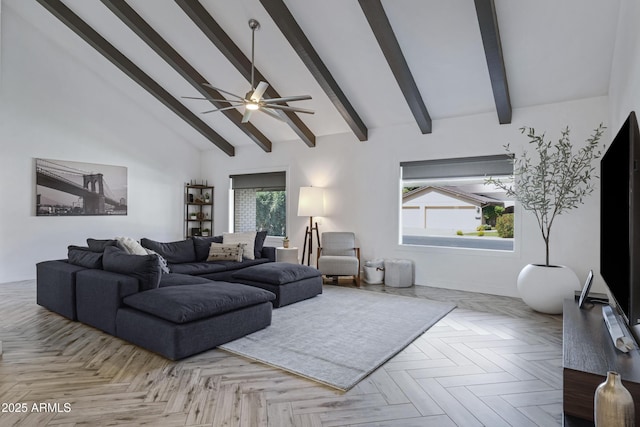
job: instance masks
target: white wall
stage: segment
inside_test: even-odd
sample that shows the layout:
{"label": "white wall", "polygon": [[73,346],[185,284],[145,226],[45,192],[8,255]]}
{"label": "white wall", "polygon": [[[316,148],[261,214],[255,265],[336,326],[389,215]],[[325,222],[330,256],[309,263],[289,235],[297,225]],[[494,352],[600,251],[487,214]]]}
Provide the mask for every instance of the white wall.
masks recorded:
{"label": "white wall", "polygon": [[631,111],[636,111],[636,115],[640,113],[640,33],[637,29],[637,24],[640,19],[640,3],[634,0],[621,0],[619,20],[609,88],[611,133],[613,137]]}
{"label": "white wall", "polygon": [[[503,153],[503,144],[510,142],[514,150],[526,144],[526,139],[517,129],[525,125],[548,131],[549,137],[556,138],[564,126],[569,125],[572,130],[572,140],[580,145],[600,122],[606,122],[608,117],[607,98],[601,97],[577,101],[515,110],[512,125],[499,125],[495,114],[489,114],[434,121],[432,135],[421,135],[415,125],[370,129],[369,142],[358,142],[350,133],[318,138],[317,148],[308,148],[301,142],[276,143],[272,154],[267,154],[253,147],[239,149],[235,158],[225,158],[212,151],[202,157],[202,170],[208,180],[216,185],[215,209],[217,234],[223,232],[228,221],[228,178],[230,174],[258,172],[279,169],[288,172],[289,236],[293,245],[301,247],[308,218],[296,217],[299,186],[313,185],[326,188],[327,216],[321,219],[320,231],[352,230],[357,233],[363,260],[375,258],[408,258],[415,262],[417,284],[516,296],[516,276],[526,263],[544,262],[544,246],[534,219],[529,215],[517,214],[517,249],[515,253],[493,253],[446,248],[415,248],[398,245],[398,222],[400,202],[399,165],[401,161],[499,154]],[[551,262],[571,266],[583,279],[590,268],[597,270],[599,249],[599,195],[595,194],[578,210],[558,219],[552,234]]]}
{"label": "white wall", "polygon": [[[116,85],[93,72],[64,49],[50,42],[46,36],[3,4],[2,20],[0,123],[0,282],[35,278],[35,263],[42,260],[65,258],[68,244],[84,245],[86,237],[107,238],[123,235],[171,240],[181,239],[183,220],[183,184],[191,178],[199,178],[199,152],[160,120],[139,108],[133,99],[144,91],[113,67],[113,75],[120,84]],[[47,158],[124,166],[128,168],[128,215],[124,217],[35,217],[34,158]],[[36,9],[48,14],[37,4]]]}

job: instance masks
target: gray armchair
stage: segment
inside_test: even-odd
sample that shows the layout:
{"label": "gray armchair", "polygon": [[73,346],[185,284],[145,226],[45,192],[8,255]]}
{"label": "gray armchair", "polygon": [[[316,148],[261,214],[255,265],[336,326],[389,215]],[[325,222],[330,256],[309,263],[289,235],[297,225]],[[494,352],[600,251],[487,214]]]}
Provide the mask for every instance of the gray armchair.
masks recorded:
{"label": "gray armchair", "polygon": [[318,251],[317,265],[320,272],[325,276],[330,277],[337,283],[339,276],[352,276],[355,284],[360,287],[360,250],[355,243],[355,234],[351,232],[324,232],[321,237],[321,246]]}

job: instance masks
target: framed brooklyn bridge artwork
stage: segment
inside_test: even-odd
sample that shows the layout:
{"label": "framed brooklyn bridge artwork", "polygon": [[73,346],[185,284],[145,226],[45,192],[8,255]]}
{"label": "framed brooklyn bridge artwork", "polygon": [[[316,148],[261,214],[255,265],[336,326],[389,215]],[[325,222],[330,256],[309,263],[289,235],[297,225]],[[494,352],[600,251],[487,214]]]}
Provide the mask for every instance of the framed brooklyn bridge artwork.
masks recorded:
{"label": "framed brooklyn bridge artwork", "polygon": [[37,216],[73,216],[96,215],[127,215],[127,167],[47,159],[35,159],[36,188],[35,209]]}

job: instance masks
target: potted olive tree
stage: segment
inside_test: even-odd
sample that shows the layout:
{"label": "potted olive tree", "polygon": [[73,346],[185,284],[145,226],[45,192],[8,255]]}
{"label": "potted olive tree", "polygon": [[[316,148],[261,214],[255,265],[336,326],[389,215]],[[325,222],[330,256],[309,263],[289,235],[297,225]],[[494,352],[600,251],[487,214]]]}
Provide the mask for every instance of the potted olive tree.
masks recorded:
{"label": "potted olive tree", "polygon": [[[545,264],[529,264],[523,268],[518,277],[518,289],[523,301],[536,311],[558,314],[562,312],[562,302],[564,298],[572,298],[574,290],[579,289],[579,280],[573,271],[568,267],[550,264],[549,250],[551,231],[556,217],[578,207],[594,190],[595,184],[591,179],[594,175],[595,166],[593,162],[603,154],[599,143],[605,128],[601,123],[593,132],[582,148],[575,150],[569,138],[570,131],[568,127],[562,130],[560,139],[555,143],[545,139],[545,134],[536,134],[534,128],[523,127],[519,130],[527,136],[535,154],[531,155],[525,150],[520,157],[514,156],[514,179],[507,182],[498,179],[490,178],[486,181],[505,191],[507,195],[517,201],[523,209],[533,213],[545,244]],[[508,154],[514,155],[508,144],[504,147]]]}

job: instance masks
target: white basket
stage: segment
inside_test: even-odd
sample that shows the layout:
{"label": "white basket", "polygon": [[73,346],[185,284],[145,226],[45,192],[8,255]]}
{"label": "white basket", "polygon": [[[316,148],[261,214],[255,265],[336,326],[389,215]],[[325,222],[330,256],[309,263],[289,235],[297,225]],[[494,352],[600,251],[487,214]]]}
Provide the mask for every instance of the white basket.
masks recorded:
{"label": "white basket", "polygon": [[364,265],[364,281],[369,284],[382,284],[384,279],[384,260],[380,259],[375,260],[366,261]]}

